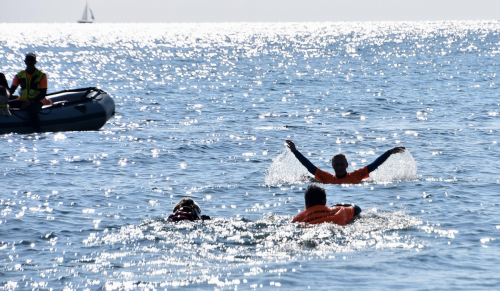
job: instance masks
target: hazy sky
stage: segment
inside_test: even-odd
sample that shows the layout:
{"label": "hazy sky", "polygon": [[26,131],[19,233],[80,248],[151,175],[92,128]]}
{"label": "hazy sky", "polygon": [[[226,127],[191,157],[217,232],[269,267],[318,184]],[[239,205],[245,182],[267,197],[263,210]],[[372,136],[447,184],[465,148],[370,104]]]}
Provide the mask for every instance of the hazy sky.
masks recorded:
{"label": "hazy sky", "polygon": [[[500,19],[500,0],[89,0],[88,3],[94,13],[97,22],[237,22],[326,21],[389,21],[412,20],[483,20]],[[24,0],[20,1],[6,0],[0,0],[0,22],[69,22],[73,23],[81,18],[86,0]]]}

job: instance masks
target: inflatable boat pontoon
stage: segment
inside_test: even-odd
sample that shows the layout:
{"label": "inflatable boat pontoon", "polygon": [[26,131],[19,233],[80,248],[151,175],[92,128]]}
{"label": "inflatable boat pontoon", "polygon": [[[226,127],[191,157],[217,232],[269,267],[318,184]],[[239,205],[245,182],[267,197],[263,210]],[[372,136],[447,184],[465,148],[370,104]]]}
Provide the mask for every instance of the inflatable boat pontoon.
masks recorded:
{"label": "inflatable boat pontoon", "polygon": [[[76,131],[88,131],[100,129],[115,113],[115,103],[108,93],[100,89],[91,87],[79,89],[69,90],[48,94],[46,97],[52,101],[52,105],[45,106],[39,111],[40,127],[42,132]],[[35,132],[27,111],[11,108],[11,117],[0,116],[0,134],[11,133],[20,133],[22,134]]]}

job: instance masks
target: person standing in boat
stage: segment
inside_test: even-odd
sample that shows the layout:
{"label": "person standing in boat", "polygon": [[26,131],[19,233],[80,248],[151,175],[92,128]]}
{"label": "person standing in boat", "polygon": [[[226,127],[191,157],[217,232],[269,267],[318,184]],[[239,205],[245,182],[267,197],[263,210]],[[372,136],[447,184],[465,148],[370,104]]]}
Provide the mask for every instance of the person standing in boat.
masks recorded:
{"label": "person standing in boat", "polygon": [[47,75],[35,67],[37,61],[35,53],[27,53],[25,59],[26,69],[17,73],[10,88],[10,95],[14,94],[19,85],[21,87],[20,94],[17,100],[21,101],[20,108],[22,110],[27,110],[34,128],[36,132],[40,132],[40,121],[38,113],[44,104],[50,104],[50,101],[45,98],[47,91]]}

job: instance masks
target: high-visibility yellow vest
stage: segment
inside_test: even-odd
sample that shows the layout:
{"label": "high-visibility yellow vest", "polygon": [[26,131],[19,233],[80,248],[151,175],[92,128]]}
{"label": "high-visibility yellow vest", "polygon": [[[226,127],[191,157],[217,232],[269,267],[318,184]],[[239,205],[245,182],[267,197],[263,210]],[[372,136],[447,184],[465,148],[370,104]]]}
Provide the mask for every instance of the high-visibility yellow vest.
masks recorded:
{"label": "high-visibility yellow vest", "polygon": [[40,83],[42,79],[45,75],[41,70],[36,69],[32,76],[28,79],[26,71],[20,71],[17,75],[18,80],[21,88],[20,93],[19,99],[24,101],[25,100],[32,99],[36,97],[40,93],[39,88],[40,90]]}

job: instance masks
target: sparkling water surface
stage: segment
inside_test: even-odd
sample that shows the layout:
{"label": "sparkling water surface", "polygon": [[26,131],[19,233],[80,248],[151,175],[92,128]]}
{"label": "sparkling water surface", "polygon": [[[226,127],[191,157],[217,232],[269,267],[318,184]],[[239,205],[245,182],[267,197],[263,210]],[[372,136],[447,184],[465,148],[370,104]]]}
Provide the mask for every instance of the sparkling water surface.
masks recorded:
{"label": "sparkling water surface", "polygon": [[[500,220],[499,201],[500,179],[498,69],[500,46],[500,23],[496,21],[455,22],[155,24],[0,24],[0,69],[10,81],[22,67],[25,52],[37,52],[39,68],[49,76],[49,92],[95,85],[110,93],[116,102],[116,114],[100,131],[1,135],[0,248],[0,290],[262,290],[383,290],[394,289],[417,290],[491,290],[500,287]],[[344,227],[326,224],[302,228],[288,222],[304,208],[303,191],[314,179],[283,145],[288,138],[317,166],[332,173],[331,156],[342,151],[347,156],[350,170],[366,166],[391,147],[404,146],[407,152],[391,156],[365,183],[357,185],[325,185],[329,204],[352,202],[364,209],[359,219]],[[173,223],[165,221],[177,200],[187,195],[194,198],[212,221]]]}

